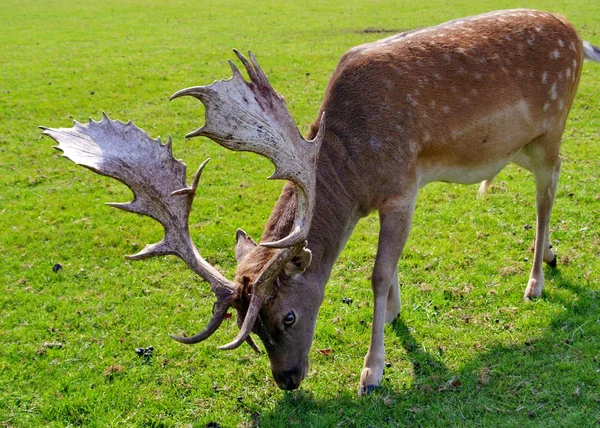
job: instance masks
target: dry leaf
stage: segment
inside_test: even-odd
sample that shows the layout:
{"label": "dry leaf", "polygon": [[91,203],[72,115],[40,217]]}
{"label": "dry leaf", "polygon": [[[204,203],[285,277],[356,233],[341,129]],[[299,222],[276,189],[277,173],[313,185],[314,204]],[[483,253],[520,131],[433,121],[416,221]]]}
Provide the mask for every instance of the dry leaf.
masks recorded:
{"label": "dry leaf", "polygon": [[335,351],[331,348],[326,348],[324,349],[317,349],[317,351],[315,351],[321,355],[326,356],[331,356],[334,352]]}

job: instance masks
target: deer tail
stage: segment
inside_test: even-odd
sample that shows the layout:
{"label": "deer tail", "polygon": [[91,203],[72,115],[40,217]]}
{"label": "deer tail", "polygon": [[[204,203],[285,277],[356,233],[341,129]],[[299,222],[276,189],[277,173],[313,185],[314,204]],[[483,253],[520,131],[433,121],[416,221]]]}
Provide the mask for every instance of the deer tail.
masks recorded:
{"label": "deer tail", "polygon": [[600,48],[597,47],[586,41],[583,41],[584,57],[589,60],[596,62],[600,62]]}

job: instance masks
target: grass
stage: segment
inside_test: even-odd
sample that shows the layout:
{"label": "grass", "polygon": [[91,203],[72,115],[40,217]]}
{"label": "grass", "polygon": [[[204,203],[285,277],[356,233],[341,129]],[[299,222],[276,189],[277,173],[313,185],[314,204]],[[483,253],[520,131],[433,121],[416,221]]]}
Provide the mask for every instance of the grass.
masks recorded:
{"label": "grass", "polygon": [[[211,156],[191,219],[193,235],[202,254],[231,278],[235,268],[233,246],[235,229],[242,226],[253,236],[259,236],[282,183],[264,181],[272,169],[268,162],[251,155],[229,153],[206,140],[184,141],[183,135],[201,124],[202,112],[194,102],[166,102],[177,89],[228,77],[231,48],[253,49],[276,89],[284,95],[302,131],[315,117],[328,78],[342,52],[353,46],[404,29],[421,27],[480,12],[523,5],[499,0],[440,2],[248,2],[153,2],[130,0],[91,2],[5,0],[0,11],[0,118],[0,250],[4,256],[0,276],[0,426],[226,426],[582,426],[600,424],[600,239],[599,214],[600,184],[600,66],[587,63],[564,139],[563,167],[552,223],[552,240],[560,258],[558,271],[546,270],[545,297],[528,304],[521,300],[531,263],[534,216],[534,182],[529,174],[513,166],[500,174],[487,200],[475,200],[476,187],[433,184],[422,190],[411,236],[399,268],[403,308],[400,320],[385,330],[388,367],[382,389],[359,400],[355,392],[368,343],[372,304],[369,279],[376,246],[377,218],[371,215],[360,223],[335,267],[319,317],[309,376],[299,392],[278,391],[271,378],[266,356],[255,356],[247,346],[228,353],[215,349],[235,335],[236,325],[230,321],[206,343],[187,347],[170,340],[167,334],[202,329],[213,301],[209,288],[173,257],[131,263],[122,258],[161,238],[160,225],[103,205],[105,201],[127,201],[131,196],[124,186],[74,166],[51,149],[52,141],[41,137],[37,126],[69,126],[71,119],[99,118],[102,111],[122,120],[132,119],[153,136],[173,134],[176,156],[186,159],[190,175],[201,161]],[[600,4],[586,0],[529,2],[526,6],[558,12],[570,18],[585,39],[600,45]],[[135,348],[154,346],[153,358],[138,358]],[[331,356],[314,351],[331,347]],[[351,305],[341,303],[343,296],[354,299]]]}

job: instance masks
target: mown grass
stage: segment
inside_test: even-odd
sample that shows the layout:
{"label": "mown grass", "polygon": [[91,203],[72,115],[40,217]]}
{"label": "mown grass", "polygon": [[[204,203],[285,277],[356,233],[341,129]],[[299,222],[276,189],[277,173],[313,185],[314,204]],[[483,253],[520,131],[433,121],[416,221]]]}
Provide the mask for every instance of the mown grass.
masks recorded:
{"label": "mown grass", "polygon": [[[552,223],[552,240],[560,258],[558,271],[547,270],[545,297],[529,304],[521,300],[530,267],[535,212],[533,182],[530,174],[511,166],[498,177],[487,200],[475,200],[475,186],[431,185],[422,191],[410,239],[400,266],[403,307],[400,321],[386,328],[387,370],[383,388],[360,400],[354,395],[368,342],[372,305],[369,278],[376,246],[377,217],[363,219],[334,269],[320,315],[313,350],[332,348],[332,355],[311,354],[311,372],[299,392],[283,393],[272,382],[266,356],[255,356],[247,346],[228,353],[215,349],[235,335],[235,323],[229,322],[206,343],[190,347],[173,342],[166,334],[199,331],[209,315],[213,298],[207,287],[175,258],[130,263],[122,258],[161,238],[159,224],[103,206],[104,201],[127,201],[131,195],[122,185],[90,173],[60,158],[48,138],[41,139],[37,125],[68,126],[72,119],[99,118],[102,111],[121,120],[132,119],[153,136],[173,134],[176,155],[185,159],[191,173],[204,158],[211,157],[191,219],[193,235],[202,254],[231,278],[235,267],[233,247],[235,228],[242,227],[257,238],[282,185],[264,180],[273,167],[253,155],[229,153],[207,140],[184,141],[183,135],[202,123],[202,110],[192,101],[167,102],[168,96],[180,88],[228,77],[231,48],[253,49],[277,90],[285,96],[301,131],[314,119],[329,75],[345,49],[396,31],[435,24],[452,18],[524,4],[506,1],[363,2],[146,2],[130,0],[91,2],[5,0],[0,11],[0,118],[0,250],[4,257],[0,273],[0,426],[207,426],[379,426],[593,426],[600,423],[600,232],[599,221],[600,121],[600,66],[587,63],[563,144],[563,167]],[[558,12],[570,18],[585,39],[600,45],[600,4],[586,0],[565,2],[531,1],[526,6]],[[138,358],[134,348],[154,346],[152,359]],[[353,298],[351,306],[341,303],[343,296]],[[57,262],[64,268],[57,273],[51,269]]]}

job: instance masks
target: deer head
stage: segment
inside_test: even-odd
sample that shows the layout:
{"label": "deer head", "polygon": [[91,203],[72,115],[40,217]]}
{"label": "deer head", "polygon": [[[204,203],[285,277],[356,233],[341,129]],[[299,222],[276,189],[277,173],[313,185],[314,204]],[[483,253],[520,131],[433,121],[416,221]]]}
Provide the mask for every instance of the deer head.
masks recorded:
{"label": "deer head", "polygon": [[[296,199],[293,227],[288,235],[276,240],[257,244],[242,230],[238,230],[236,252],[238,267],[235,281],[230,281],[201,257],[189,234],[188,219],[201,174],[208,160],[199,167],[190,187],[185,183],[186,165],[172,157],[171,139],[165,144],[153,139],[130,122],[126,124],[109,119],[105,114],[101,121],[75,125],[71,128],[54,129],[42,127],[44,133],[60,143],[57,147],[67,158],[97,173],[117,179],[132,189],[134,200],[123,204],[108,204],[119,209],[152,217],[163,225],[165,236],[159,243],[147,246],[139,253],[128,258],[142,259],[154,256],[177,255],[195,272],[209,283],[217,298],[211,319],[205,329],[192,337],[170,336],[179,342],[191,344],[205,340],[220,326],[230,308],[234,308],[238,314],[239,335],[219,349],[233,349],[246,342],[259,351],[249,333],[255,332],[264,343],[278,386],[287,389],[297,388],[307,369],[307,356],[314,330],[314,319],[296,320],[298,310],[290,309],[285,290],[286,284],[310,264],[311,254],[306,241],[315,205],[315,167],[324,132],[325,121],[322,116],[318,134],[314,140],[308,141],[301,136],[282,97],[273,89],[251,52],[247,58],[235,51],[250,77],[250,82],[245,80],[234,63],[230,61],[234,77],[210,85],[183,89],[170,97],[193,96],[206,106],[206,120],[204,126],[190,133],[187,137],[206,136],[230,150],[255,152],[271,160],[277,169],[270,179],[285,179],[294,183]],[[290,342],[299,345],[304,342],[300,348],[307,351],[298,353],[297,348],[288,346]],[[294,324],[296,333],[284,334]]]}

